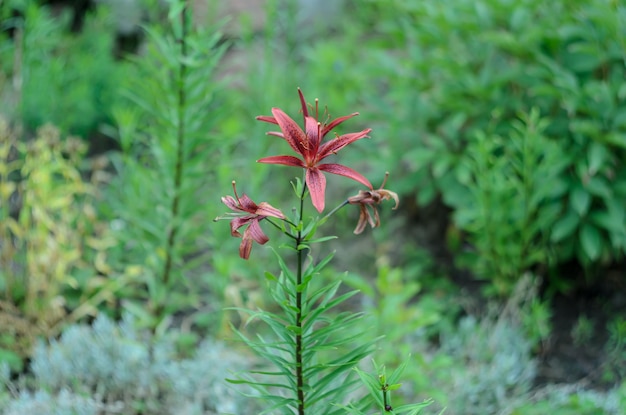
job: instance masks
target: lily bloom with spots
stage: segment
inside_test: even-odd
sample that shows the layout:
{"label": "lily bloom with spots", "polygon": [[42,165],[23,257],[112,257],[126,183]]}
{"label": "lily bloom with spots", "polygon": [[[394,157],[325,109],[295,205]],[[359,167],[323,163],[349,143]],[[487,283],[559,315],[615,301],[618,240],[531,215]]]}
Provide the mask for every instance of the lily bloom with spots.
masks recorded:
{"label": "lily bloom with spots", "polygon": [[[358,204],[360,207],[360,214],[358,223],[354,231],[354,234],[358,234],[362,233],[368,223],[369,223],[372,228],[380,226],[380,220],[377,206],[385,200],[393,199],[395,202],[394,210],[398,208],[399,202],[398,195],[392,191],[383,189],[389,174],[387,171],[383,182],[379,189],[373,190],[361,191],[355,196],[348,198],[348,203],[353,204]],[[374,213],[374,217],[373,219],[368,209],[370,205]]]}
{"label": "lily bloom with spots", "polygon": [[310,115],[302,91],[298,88],[304,120],[304,130],[280,108],[272,108],[272,116],[257,116],[258,120],[278,125],[282,132],[271,132],[267,134],[282,137],[301,158],[287,155],[273,156],[258,159],[259,163],[277,164],[304,168],[306,170],[305,181],[311,195],[312,203],[320,214],[325,208],[325,197],[326,179],[322,172],[330,173],[347,177],[363,184],[372,190],[372,185],[364,176],[352,169],[340,164],[332,163],[320,163],[327,157],[337,152],[346,146],[362,138],[368,137],[369,128],[358,132],[337,136],[323,143],[321,142],[329,132],[346,120],[359,114],[355,113],[335,119],[328,123],[319,121],[318,101],[316,100],[314,117]]}
{"label": "lily bloom with spots", "polygon": [[[256,242],[261,245],[267,243],[269,239],[262,230],[259,224],[260,221],[268,217],[272,217],[280,219],[285,219],[284,214],[278,209],[273,207],[266,202],[262,202],[257,205],[244,193],[241,197],[237,194],[235,182],[232,182],[235,197],[227,196],[221,198],[222,202],[236,213],[228,213],[223,216],[217,218],[214,220],[230,219],[231,235],[235,237],[241,237],[242,241],[239,248],[240,257],[244,259],[248,259],[252,248],[252,241]],[[246,225],[248,226],[242,234],[237,230]]]}

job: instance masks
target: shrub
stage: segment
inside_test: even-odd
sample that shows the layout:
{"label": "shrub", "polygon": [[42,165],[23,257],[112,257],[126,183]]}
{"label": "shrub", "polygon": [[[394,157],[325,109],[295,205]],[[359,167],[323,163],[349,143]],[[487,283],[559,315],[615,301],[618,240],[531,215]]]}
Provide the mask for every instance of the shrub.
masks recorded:
{"label": "shrub", "polygon": [[[626,200],[626,167],[623,161],[626,147],[626,112],[623,81],[626,71],[624,64],[623,22],[626,10],[610,0],[558,1],[459,0],[437,3],[396,0],[391,8],[386,3],[373,0],[360,9],[382,36],[377,41],[393,51],[379,67],[380,81],[369,89],[377,95],[369,101],[384,118],[379,134],[395,137],[388,148],[379,152],[404,166],[403,193],[416,196],[420,204],[430,203],[439,194],[449,206],[458,207],[466,191],[465,168],[481,138],[502,137],[501,148],[491,155],[495,158],[505,158],[488,167],[487,175],[505,180],[513,162],[507,152],[513,145],[510,138],[517,134],[517,117],[535,108],[543,122],[545,139],[560,149],[561,171],[545,178],[544,186],[555,190],[548,197],[557,199],[558,218],[552,211],[554,204],[537,206],[536,215],[528,216],[530,229],[541,229],[541,240],[555,247],[555,257],[560,263],[575,259],[588,268],[623,258],[626,247],[626,223],[622,207]],[[511,187],[496,194],[489,211],[494,214],[505,209],[494,202],[504,200]],[[506,249],[499,238],[489,247],[480,247],[478,254]],[[457,216],[457,227],[472,233],[480,232]],[[521,251],[527,242],[509,238],[505,244]],[[522,222],[507,224],[500,236],[513,231]],[[544,197],[541,190],[531,190],[531,200]],[[529,257],[529,261],[547,265],[546,258]],[[501,253],[500,262],[511,258],[508,253]],[[489,278],[502,276],[486,273],[481,276]]]}
{"label": "shrub", "polygon": [[477,414],[496,413],[518,399],[523,399],[530,390],[536,369],[536,364],[532,358],[532,345],[523,335],[521,330],[505,321],[494,322],[487,319],[480,322],[471,316],[462,319],[454,333],[442,333],[440,352],[452,357],[456,363],[451,385],[447,390],[450,401],[449,406],[452,413]]}
{"label": "shrub", "polygon": [[38,5],[34,1],[22,2],[13,2],[23,17],[8,19],[4,22],[15,29],[12,39],[0,37],[0,56],[7,65],[3,67],[4,75],[13,82],[7,82],[6,100],[12,103],[5,108],[15,108],[15,113],[3,114],[20,122],[30,132],[47,123],[57,125],[63,132],[79,135],[84,137],[98,130],[101,124],[109,120],[111,108],[117,97],[118,85],[125,72],[124,65],[116,61],[113,53],[115,30],[109,12],[100,6],[95,12],[87,14],[83,31],[77,34],[70,33],[68,14],[55,18],[48,8]]}
{"label": "shrub", "polygon": [[[50,341],[49,345],[38,343],[30,365],[33,379],[21,379],[18,385],[11,385],[18,395],[6,403],[6,413],[35,413],[24,410],[37,408],[39,413],[67,413],[86,414],[97,413],[112,414],[116,413],[152,415],[177,413],[184,414],[244,413],[253,409],[243,405],[233,390],[227,387],[223,379],[229,371],[241,369],[245,364],[240,355],[230,351],[221,343],[207,340],[200,345],[192,357],[188,359],[180,359],[177,355],[173,336],[157,338],[137,331],[129,319],[117,324],[101,314],[91,326],[77,325],[68,327],[59,339]],[[31,384],[37,385],[34,389],[26,387]]]}
{"label": "shrub", "polygon": [[[96,217],[94,206],[98,197],[95,182],[84,180],[79,165],[85,150],[84,143],[76,139],[63,139],[58,129],[50,125],[40,128],[33,140],[25,142],[0,118],[0,326],[2,333],[0,340],[0,361],[11,361],[13,369],[20,369],[20,360],[30,353],[33,340],[37,335],[50,336],[57,334],[65,322],[74,321],[92,312],[99,303],[107,299],[124,279],[110,280],[105,277],[109,272],[106,263],[106,249],[111,242],[110,236]],[[94,169],[94,177],[103,172]]]}
{"label": "shrub", "polygon": [[137,266],[141,268],[132,290],[125,292],[125,307],[142,319],[141,323],[155,328],[176,311],[202,302],[198,294],[207,291],[206,286],[195,285],[206,271],[203,267],[209,260],[210,248],[219,244],[211,235],[206,207],[208,198],[215,195],[212,188],[219,160],[224,149],[214,133],[214,126],[221,110],[216,95],[220,85],[215,79],[216,68],[226,48],[220,33],[213,28],[205,29],[195,27],[183,3],[172,3],[168,26],[147,28],[149,38],[145,54],[132,62],[137,75],[128,78],[123,86],[127,99],[114,110],[121,153],[113,155],[113,161],[118,174],[108,188],[106,203],[102,205],[102,211],[116,227],[120,243],[115,250],[117,267]]}
{"label": "shrub", "polygon": [[478,276],[487,277],[491,280],[490,290],[501,295],[510,294],[518,279],[529,269],[538,269],[545,271],[546,266],[555,261],[555,254],[550,243],[550,233],[561,213],[561,199],[567,188],[566,182],[560,177],[567,164],[563,157],[564,148],[545,137],[546,120],[539,119],[537,111],[533,111],[512,125],[514,129],[509,137],[489,136],[479,132],[467,148],[464,159],[458,167],[460,184],[465,185],[447,199],[454,208],[454,220],[465,231],[473,250],[465,253],[468,263]]}
{"label": "shrub", "polygon": [[414,391],[420,396],[432,396],[438,406],[447,407],[445,413],[471,415],[496,414],[505,413],[507,409],[526,402],[530,394],[538,364],[533,357],[533,343],[527,336],[522,324],[519,306],[510,304],[508,308],[495,310],[480,318],[469,316],[463,317],[457,324],[442,328],[437,347],[421,345],[424,336],[416,335],[413,340],[415,349],[422,355],[416,359],[419,364],[412,379]]}
{"label": "shrub", "polygon": [[624,385],[619,386],[607,391],[597,391],[584,389],[578,385],[549,385],[536,392],[529,403],[523,404],[509,412],[512,415],[537,415],[549,413],[553,413],[561,415],[622,415],[626,402],[626,393]]}
{"label": "shrub", "polygon": [[97,415],[100,413],[101,405],[89,398],[76,395],[66,390],[62,390],[58,395],[52,395],[44,391],[39,391],[35,393],[26,392],[22,394],[15,400],[9,403],[3,414],[7,415],[18,415],[30,413],[44,415]]}

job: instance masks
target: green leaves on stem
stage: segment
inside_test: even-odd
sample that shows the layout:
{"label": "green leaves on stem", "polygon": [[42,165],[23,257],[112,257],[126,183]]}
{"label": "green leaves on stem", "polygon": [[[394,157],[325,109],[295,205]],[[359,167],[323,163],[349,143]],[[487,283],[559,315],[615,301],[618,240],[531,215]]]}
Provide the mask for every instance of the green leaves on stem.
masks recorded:
{"label": "green leaves on stem", "polygon": [[[408,357],[402,364],[395,369],[388,378],[386,374],[386,369],[384,365],[379,365],[373,360],[374,374],[366,372],[358,368],[354,369],[369,392],[369,400],[373,401],[376,407],[381,410],[381,415],[389,414],[394,415],[417,415],[426,407],[434,402],[430,399],[426,400],[420,403],[403,405],[396,408],[393,407],[391,401],[391,392],[401,387],[400,378],[406,367],[409,361]],[[348,414],[357,415],[364,415],[364,412],[351,404],[348,406],[341,406]]]}
{"label": "green leaves on stem", "polygon": [[[235,330],[240,339],[244,342],[260,357],[268,361],[272,367],[265,367],[248,375],[243,375],[237,380],[228,380],[233,383],[245,383],[258,391],[260,398],[272,403],[263,413],[268,413],[280,409],[282,413],[291,414],[300,404],[297,395],[292,395],[298,388],[295,376],[297,365],[294,359],[296,355],[296,337],[301,335],[301,368],[304,381],[302,389],[308,415],[321,414],[328,415],[345,413],[340,407],[329,407],[329,402],[341,402],[346,400],[357,386],[357,379],[350,370],[361,360],[373,351],[374,340],[363,341],[362,334],[356,327],[362,317],[361,313],[335,312],[339,306],[358,292],[352,291],[336,296],[342,281],[320,286],[313,277],[321,272],[333,258],[332,252],[317,264],[310,258],[301,275],[301,283],[297,282],[297,275],[290,269],[281,256],[276,254],[281,271],[279,277],[266,272],[271,297],[283,312],[279,314],[267,311],[256,311],[240,310],[249,313],[248,325],[255,319],[262,321],[271,331],[275,339],[271,341],[258,334],[254,340]],[[301,295],[301,308],[294,307],[297,294]]]}

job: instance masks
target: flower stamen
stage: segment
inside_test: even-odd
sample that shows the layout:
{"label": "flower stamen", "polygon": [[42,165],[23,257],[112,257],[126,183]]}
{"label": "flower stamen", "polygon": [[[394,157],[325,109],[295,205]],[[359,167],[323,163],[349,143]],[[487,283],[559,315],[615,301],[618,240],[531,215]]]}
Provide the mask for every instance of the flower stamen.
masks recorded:
{"label": "flower stamen", "polygon": [[240,199],[236,190],[236,181],[233,180],[232,183],[232,185],[234,193],[236,199],[239,204],[239,205],[243,205],[242,204],[240,200]]}
{"label": "flower stamen", "polygon": [[315,116],[316,120],[319,120],[319,101],[316,97],[315,102]]}

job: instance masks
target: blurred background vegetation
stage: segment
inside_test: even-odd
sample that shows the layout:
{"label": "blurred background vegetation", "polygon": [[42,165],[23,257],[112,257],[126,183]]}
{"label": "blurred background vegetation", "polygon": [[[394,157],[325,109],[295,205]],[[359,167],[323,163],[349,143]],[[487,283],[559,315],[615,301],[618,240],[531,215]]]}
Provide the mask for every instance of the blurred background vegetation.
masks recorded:
{"label": "blurred background vegetation", "polygon": [[[390,171],[389,188],[401,194],[400,212],[383,212],[383,227],[358,237],[351,234],[357,219],[357,210],[343,210],[337,215],[334,269],[319,278],[341,278],[363,293],[353,306],[373,319],[366,335],[385,335],[375,360],[393,367],[412,354],[403,394],[407,401],[431,396],[451,414],[622,414],[626,403],[626,81],[626,4],[620,0],[452,0],[448,1],[344,0],[189,1],[194,20],[188,26],[176,19],[176,8],[158,0],[0,1],[0,359],[2,363],[0,405],[6,413],[26,413],[34,407],[64,413],[167,413],[184,399],[185,413],[250,412],[242,398],[218,388],[228,369],[222,344],[231,339],[228,323],[242,324],[241,316],[221,312],[226,306],[266,306],[260,277],[272,259],[266,249],[255,249],[255,261],[242,262],[227,225],[210,221],[224,210],[219,198],[230,193],[233,179],[242,191],[288,211],[287,170],[254,163],[260,157],[285,151],[284,143],[264,135],[268,126],[254,120],[277,105],[295,117],[299,107],[296,90],[300,86],[310,102],[317,96],[333,117],[359,111],[347,130],[374,128],[370,138],[341,155],[342,161],[363,171],[376,187]],[[90,348],[128,348],[109,359],[132,359],[113,375],[95,370]],[[329,205],[359,190],[351,182],[330,177]],[[203,383],[193,359],[215,360],[225,372]],[[94,331],[82,336],[83,349],[71,344],[80,329]],[[254,364],[241,350],[238,365]],[[153,381],[128,377],[138,371]]]}

